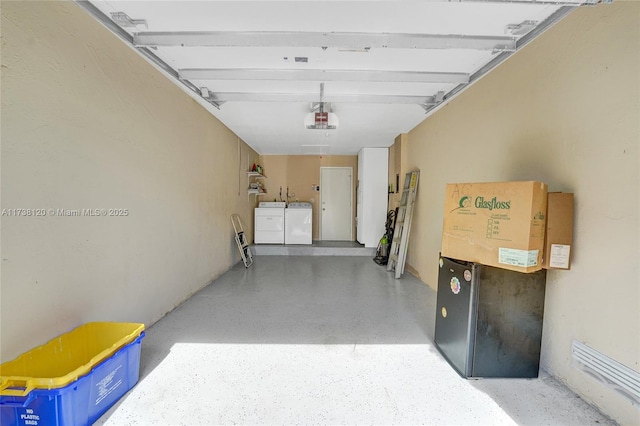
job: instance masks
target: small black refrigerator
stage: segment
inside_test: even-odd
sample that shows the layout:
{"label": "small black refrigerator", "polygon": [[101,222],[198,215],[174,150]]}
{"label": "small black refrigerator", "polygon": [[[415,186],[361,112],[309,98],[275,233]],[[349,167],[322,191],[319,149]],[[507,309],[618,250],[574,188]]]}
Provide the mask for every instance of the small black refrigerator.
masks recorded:
{"label": "small black refrigerator", "polygon": [[546,278],[546,270],[530,273],[522,273],[444,257],[440,257],[438,283],[435,337],[436,346],[449,363],[463,378],[538,378]]}

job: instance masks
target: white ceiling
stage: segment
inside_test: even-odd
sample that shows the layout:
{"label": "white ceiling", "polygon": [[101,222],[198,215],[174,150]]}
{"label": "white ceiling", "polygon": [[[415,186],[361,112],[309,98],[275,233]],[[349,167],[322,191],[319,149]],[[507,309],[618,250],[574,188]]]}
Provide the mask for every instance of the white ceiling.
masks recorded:
{"label": "white ceiling", "polygon": [[[157,66],[260,154],[356,154],[361,147],[388,147],[398,134],[408,132],[443,104],[578,6],[596,3],[600,0],[524,0],[338,1],[96,1],[76,2]],[[339,119],[339,127],[333,130],[305,129],[304,118],[321,100]],[[116,19],[114,13],[126,13],[125,20]],[[302,63],[295,58],[308,58]]]}

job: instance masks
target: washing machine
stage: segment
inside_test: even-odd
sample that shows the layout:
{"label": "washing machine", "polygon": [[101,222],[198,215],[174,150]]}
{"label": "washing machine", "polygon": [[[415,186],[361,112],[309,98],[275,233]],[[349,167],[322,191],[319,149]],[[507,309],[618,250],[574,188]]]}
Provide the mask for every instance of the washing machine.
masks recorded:
{"label": "washing machine", "polygon": [[254,244],[284,244],[285,240],[285,212],[286,202],[260,202],[258,206],[254,210]]}
{"label": "washing machine", "polygon": [[285,244],[312,244],[312,204],[308,202],[291,202],[285,210]]}

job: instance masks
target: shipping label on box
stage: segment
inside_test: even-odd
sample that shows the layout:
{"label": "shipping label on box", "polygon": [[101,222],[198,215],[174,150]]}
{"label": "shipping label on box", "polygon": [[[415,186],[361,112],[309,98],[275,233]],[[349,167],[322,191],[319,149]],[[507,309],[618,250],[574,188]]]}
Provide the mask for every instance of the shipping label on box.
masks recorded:
{"label": "shipping label on box", "polygon": [[462,260],[471,261],[521,272],[534,272],[541,269],[544,246],[547,185],[541,182],[527,181],[522,182],[470,183],[447,184],[446,190],[442,245],[441,251],[443,256]]}
{"label": "shipping label on box", "polygon": [[571,245],[551,244],[550,247],[548,261],[548,267],[555,269],[569,269],[570,261],[570,253]]}

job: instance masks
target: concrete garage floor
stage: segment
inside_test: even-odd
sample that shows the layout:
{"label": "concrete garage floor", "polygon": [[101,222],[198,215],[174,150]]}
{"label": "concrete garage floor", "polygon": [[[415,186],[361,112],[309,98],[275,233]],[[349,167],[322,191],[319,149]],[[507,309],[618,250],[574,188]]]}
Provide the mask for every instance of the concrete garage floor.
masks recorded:
{"label": "concrete garage floor", "polygon": [[558,425],[616,424],[544,372],[538,379],[501,379],[465,380],[455,373],[434,347],[435,292],[408,273],[398,281],[368,257],[303,256],[256,256],[254,266],[247,270],[240,263],[148,329],[142,346],[140,382],[98,421],[96,425],[361,424],[501,425],[505,424]]}

